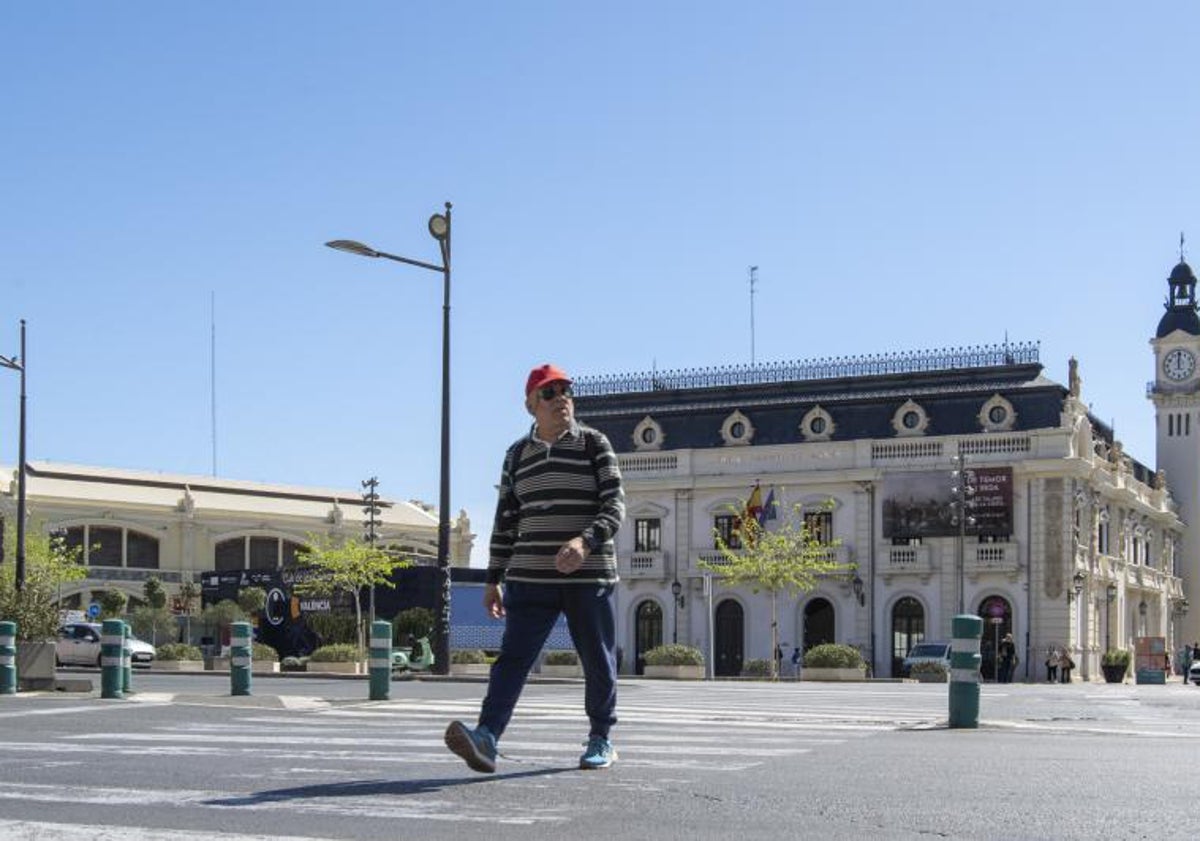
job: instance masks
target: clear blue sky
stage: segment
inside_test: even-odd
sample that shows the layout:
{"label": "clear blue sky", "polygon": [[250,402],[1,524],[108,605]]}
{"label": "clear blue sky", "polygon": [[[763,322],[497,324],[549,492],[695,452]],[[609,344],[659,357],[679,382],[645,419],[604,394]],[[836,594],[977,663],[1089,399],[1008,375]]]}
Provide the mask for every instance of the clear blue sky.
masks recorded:
{"label": "clear blue sky", "polygon": [[[529,367],[550,359],[579,375],[745,363],[751,354],[748,266],[758,265],[755,348],[759,362],[1039,339],[1047,376],[1065,383],[1068,357],[1079,357],[1085,398],[1141,461],[1154,465],[1150,347],[1182,229],[1200,249],[1200,5],[1182,2],[869,3],[279,2],[4,2],[0,10],[0,354],[16,353],[18,318],[29,320],[29,458],[170,472],[211,473],[210,296],[216,294],[218,475],[232,478],[350,488],[374,473],[388,497],[438,500],[441,279],[433,272],[336,253],[321,243],[350,237],[405,256],[437,262],[425,220],[447,200],[454,202],[452,510],[468,509],[484,556],[503,447],[526,428],[521,389]],[[16,462],[17,376],[0,371],[0,460]]]}

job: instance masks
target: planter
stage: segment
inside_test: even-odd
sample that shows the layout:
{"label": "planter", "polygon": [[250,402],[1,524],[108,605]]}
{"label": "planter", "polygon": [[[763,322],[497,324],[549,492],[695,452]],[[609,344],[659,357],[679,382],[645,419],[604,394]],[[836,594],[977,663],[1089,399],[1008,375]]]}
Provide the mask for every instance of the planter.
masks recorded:
{"label": "planter", "polygon": [[922,683],[944,683],[948,682],[948,676],[944,673],[938,673],[918,672],[910,675],[912,679]]}
{"label": "planter", "polygon": [[209,670],[216,671],[229,671],[231,667],[230,657],[213,657],[210,661]]}
{"label": "planter", "polygon": [[450,666],[450,674],[454,676],[481,676],[486,677],[490,675],[491,665],[486,663],[452,663]]}
{"label": "planter", "polygon": [[582,677],[582,667],[578,664],[543,664],[540,671],[541,675],[545,677],[577,678]]}
{"label": "planter", "polygon": [[26,690],[52,690],[55,686],[55,642],[17,642],[16,665],[19,688]]}
{"label": "planter", "polygon": [[1102,672],[1107,683],[1123,683],[1127,669],[1127,665],[1101,665]]}
{"label": "planter", "polygon": [[177,672],[186,671],[205,671],[205,665],[203,660],[156,660],[151,663],[151,670],[156,671],[173,671]]}
{"label": "planter", "polygon": [[705,667],[701,665],[645,665],[644,670],[644,676],[648,678],[686,680],[702,680],[705,676]]}
{"label": "planter", "polygon": [[354,661],[326,662],[310,660],[308,664],[308,672],[319,672],[339,674],[363,674],[366,672],[362,668],[362,663]]}
{"label": "planter", "polygon": [[864,681],[866,672],[865,667],[853,668],[828,668],[806,667],[801,670],[801,681],[843,682]]}
{"label": "planter", "polygon": [[252,674],[274,674],[280,672],[280,663],[277,661],[268,662],[262,661],[253,661],[251,666]]}

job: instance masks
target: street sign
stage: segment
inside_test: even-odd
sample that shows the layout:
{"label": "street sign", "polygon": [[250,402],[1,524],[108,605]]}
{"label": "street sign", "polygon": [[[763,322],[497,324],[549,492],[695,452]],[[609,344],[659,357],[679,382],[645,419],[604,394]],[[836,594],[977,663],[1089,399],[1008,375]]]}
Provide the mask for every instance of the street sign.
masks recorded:
{"label": "street sign", "polygon": [[88,615],[92,618],[96,618],[100,615],[101,611],[101,606],[95,602],[91,602],[88,607]]}

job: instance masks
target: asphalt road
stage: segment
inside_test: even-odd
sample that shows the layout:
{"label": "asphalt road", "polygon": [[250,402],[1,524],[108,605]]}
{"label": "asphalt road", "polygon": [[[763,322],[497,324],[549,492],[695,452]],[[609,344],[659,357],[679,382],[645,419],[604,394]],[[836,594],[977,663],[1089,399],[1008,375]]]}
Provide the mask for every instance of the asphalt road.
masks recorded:
{"label": "asphalt road", "polygon": [[530,684],[502,746],[496,775],[476,775],[442,746],[441,733],[451,717],[473,721],[483,684],[431,680],[394,682],[390,701],[369,702],[363,680],[256,678],[252,697],[229,698],[227,677],[137,674],[134,697],[119,702],[62,693],[0,697],[0,839],[121,839],[127,841],[176,841],[302,838],[343,839],[603,838],[607,839],[954,838],[1192,838],[1200,828],[1195,812],[1200,742],[1200,688],[1183,686],[1034,685],[984,686],[979,729],[948,730],[946,685],[881,683],[853,684],[622,682],[616,742],[622,757],[610,771],[580,772],[576,765],[586,731],[581,683],[566,682]]}

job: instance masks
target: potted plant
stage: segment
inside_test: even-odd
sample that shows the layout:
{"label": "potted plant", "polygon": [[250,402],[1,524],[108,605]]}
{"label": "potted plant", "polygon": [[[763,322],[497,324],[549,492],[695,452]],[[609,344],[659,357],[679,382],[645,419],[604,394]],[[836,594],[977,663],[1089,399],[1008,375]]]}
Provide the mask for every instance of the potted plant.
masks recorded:
{"label": "potted plant", "polygon": [[1106,683],[1122,683],[1128,670],[1132,658],[1129,650],[1117,649],[1109,649],[1102,654],[1101,667]]}
{"label": "potted plant", "polygon": [[866,675],[866,665],[859,650],[851,645],[828,643],[813,647],[805,653],[801,675],[803,681],[853,681],[864,680]]}
{"label": "potted plant", "polygon": [[910,677],[919,682],[947,683],[948,679],[948,673],[943,663],[931,661],[922,661],[912,665],[909,672]]}
{"label": "potted plant", "polygon": [[704,675],[704,658],[699,649],[692,646],[677,644],[668,644],[649,649],[644,656],[645,667],[644,672],[645,677],[676,679],[702,679]]}
{"label": "potted plant", "polygon": [[358,674],[362,673],[356,644],[337,643],[319,647],[308,657],[308,671],[327,672],[346,674]]}
{"label": "potted plant", "polygon": [[556,650],[546,652],[540,673],[544,676],[563,677],[582,677],[582,672],[577,653],[572,650]]}
{"label": "potted plant", "polygon": [[251,666],[253,674],[261,674],[278,673],[280,670],[279,653],[271,646],[256,641],[252,645],[252,659]]}
{"label": "potted plant", "polygon": [[[16,659],[17,677],[20,689],[53,689],[56,684],[56,638],[59,625],[59,596],[62,584],[85,578],[88,570],[80,564],[82,548],[68,548],[62,535],[47,535],[39,528],[29,528],[26,533],[26,571],[23,588],[18,592],[15,579],[15,563],[0,563],[0,619],[16,623]],[[4,529],[4,546],[16,546],[15,523],[11,517],[4,517],[0,528]]]}
{"label": "potted plant", "polygon": [[152,670],[173,671],[204,671],[204,659],[201,650],[196,646],[180,643],[167,643],[157,647],[155,657],[151,665]]}
{"label": "potted plant", "polygon": [[746,660],[743,664],[741,675],[742,677],[753,678],[771,678],[771,663],[768,659],[760,658]]}
{"label": "potted plant", "polygon": [[487,676],[490,671],[490,664],[484,651],[480,649],[456,649],[451,651],[450,666],[451,673],[457,675],[480,675]]}

